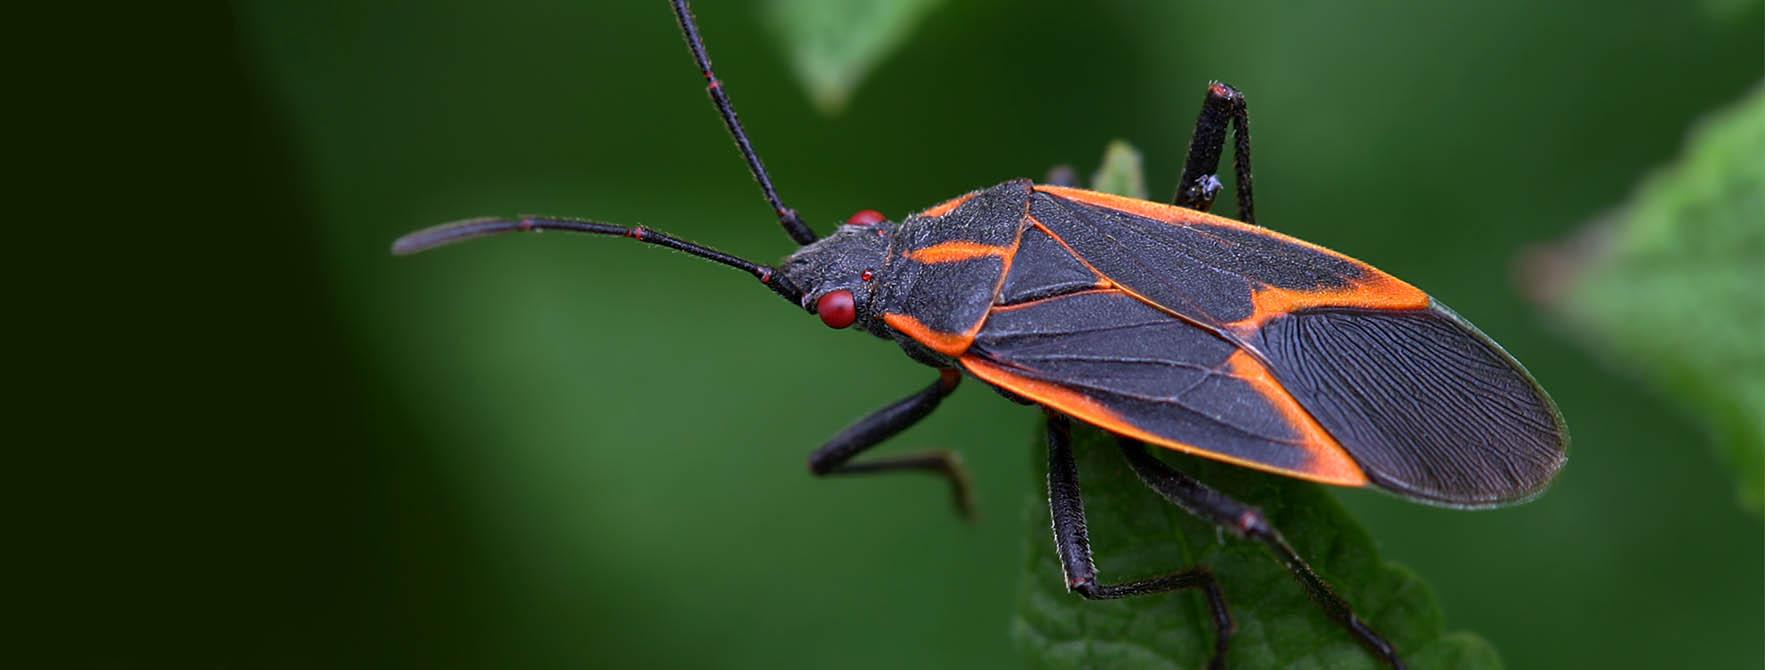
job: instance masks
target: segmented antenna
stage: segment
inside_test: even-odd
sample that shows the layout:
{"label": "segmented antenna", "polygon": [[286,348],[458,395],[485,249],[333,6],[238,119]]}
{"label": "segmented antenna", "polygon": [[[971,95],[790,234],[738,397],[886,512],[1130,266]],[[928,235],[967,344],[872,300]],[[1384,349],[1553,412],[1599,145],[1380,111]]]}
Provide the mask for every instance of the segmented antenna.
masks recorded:
{"label": "segmented antenna", "polygon": [[549,230],[629,238],[641,242],[673,249],[747,272],[778,294],[799,305],[802,297],[801,291],[782,278],[774,268],[640,226],[623,226],[586,220],[530,216],[517,219],[499,218],[472,219],[434,226],[405,235],[394,242],[392,252],[396,255],[409,255],[469,239],[516,232],[537,232]]}
{"label": "segmented antenna", "polygon": [[706,87],[723,120],[780,223],[792,240],[803,246],[818,240],[817,236],[799,217],[796,211],[785,206],[780,199],[768,173],[743,129],[727,93],[715,74],[695,21],[686,0],[673,0],[673,9],[692,54],[706,80]]}

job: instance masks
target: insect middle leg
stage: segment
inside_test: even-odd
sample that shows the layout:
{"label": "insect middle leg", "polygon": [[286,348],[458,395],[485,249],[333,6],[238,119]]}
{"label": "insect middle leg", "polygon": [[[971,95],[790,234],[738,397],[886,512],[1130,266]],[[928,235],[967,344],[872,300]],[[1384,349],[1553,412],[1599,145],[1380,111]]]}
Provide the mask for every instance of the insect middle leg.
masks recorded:
{"label": "insect middle leg", "polygon": [[1160,576],[1117,584],[1101,584],[1092,558],[1083,501],[1080,490],[1076,466],[1070,446],[1070,423],[1067,417],[1050,412],[1047,421],[1048,465],[1047,483],[1054,538],[1068,589],[1088,599],[1101,600],[1156,594],[1191,588],[1201,589],[1206,597],[1216,630],[1215,649],[1209,668],[1222,668],[1231,636],[1236,630],[1217,582],[1208,568],[1198,566]]}
{"label": "insect middle leg", "polygon": [[1392,645],[1358,618],[1347,603],[1302,559],[1277,529],[1270,525],[1259,509],[1232,498],[1171,467],[1148,453],[1143,443],[1123,437],[1120,441],[1121,451],[1138,477],[1161,496],[1189,512],[1241,538],[1246,537],[1256,540],[1267,546],[1300,583],[1310,598],[1322,608],[1329,617],[1348,630],[1358,642],[1376,657],[1395,668],[1405,668]]}
{"label": "insect middle leg", "polygon": [[855,463],[851,459],[913,425],[931,413],[956,387],[961,374],[953,369],[942,369],[938,381],[918,392],[870,414],[844,430],[809,456],[809,471],[818,476],[851,475],[906,471],[939,474],[949,481],[956,512],[965,519],[972,520],[975,514],[969,477],[959,458],[948,450],[931,450]]}
{"label": "insect middle leg", "polygon": [[1255,224],[1253,204],[1248,113],[1243,93],[1222,82],[1211,82],[1190,141],[1187,160],[1172,204],[1207,212],[1222,186],[1217,174],[1229,125],[1233,132],[1238,218],[1247,223]]}

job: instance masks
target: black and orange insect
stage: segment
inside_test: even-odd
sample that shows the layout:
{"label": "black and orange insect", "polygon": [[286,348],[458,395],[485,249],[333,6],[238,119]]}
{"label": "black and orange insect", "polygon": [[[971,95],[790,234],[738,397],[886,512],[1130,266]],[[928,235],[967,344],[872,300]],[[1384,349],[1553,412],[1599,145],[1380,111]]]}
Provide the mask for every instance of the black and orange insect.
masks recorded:
{"label": "black and orange insect", "polygon": [[[1221,494],[1148,454],[1147,444],[1296,478],[1340,486],[1371,486],[1420,502],[1456,507],[1486,507],[1525,500],[1541,493],[1565,461],[1567,431],[1552,401],[1520,364],[1476,328],[1421,290],[1355,259],[1254,225],[1247,110],[1242,93],[1220,82],[1209,86],[1172,205],[1017,179],[968,193],[895,222],[870,209],[859,212],[821,239],[780,198],[715,75],[686,0],[673,0],[673,10],[718,111],[787,234],[801,246],[778,267],[762,265],[645,228],[549,217],[475,219],[418,231],[395,242],[393,253],[409,254],[468,238],[518,231],[558,230],[623,237],[678,250],[741,270],[834,329],[853,327],[899,344],[909,357],[939,370],[935,383],[858,421],[811,454],[808,465],[816,476],[927,470],[950,479],[960,513],[970,512],[966,473],[948,451],[853,462],[854,458],[930,414],[967,373],[1018,402],[1042,406],[1048,422],[1048,491],[1054,537],[1070,590],[1090,599],[1111,599],[1193,588],[1203,590],[1217,628],[1213,665],[1222,666],[1234,626],[1220,587],[1205,566],[1126,583],[1102,584],[1093,565],[1069,434],[1074,419],[1119,435],[1121,451],[1139,477],[1162,496],[1237,536],[1259,540],[1275,553],[1323,610],[1380,660],[1401,668],[1398,651],[1361,621],[1255,508]],[[1207,214],[1222,185],[1216,174],[1229,130],[1232,134],[1240,221]]]}

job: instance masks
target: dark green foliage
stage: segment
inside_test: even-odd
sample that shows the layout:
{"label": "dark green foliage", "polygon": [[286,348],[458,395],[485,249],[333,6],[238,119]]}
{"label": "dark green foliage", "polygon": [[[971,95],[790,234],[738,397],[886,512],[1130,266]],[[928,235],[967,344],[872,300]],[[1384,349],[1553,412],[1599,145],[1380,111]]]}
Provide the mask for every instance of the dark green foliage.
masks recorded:
{"label": "dark green foliage", "polygon": [[1712,434],[1722,456],[1735,475],[1741,504],[1755,513],[1765,513],[1765,92],[1756,90],[1747,99],[1696,127],[1680,158],[1649,180],[1614,214],[1595,223],[1568,242],[1533,257],[1547,307],[1566,321],[1576,335],[1626,374],[1643,378],[1683,411],[1697,418]]}
{"label": "dark green foliage", "polygon": [[768,0],[765,6],[768,20],[788,54],[791,67],[799,82],[822,112],[831,114],[841,110],[870,71],[902,44],[927,13],[942,4],[944,0]]}
{"label": "dark green foliage", "polygon": [[[665,2],[479,1],[162,3],[62,21],[78,36],[33,49],[19,103],[28,171],[51,182],[17,201],[19,332],[66,344],[27,351],[17,667],[1010,668],[1021,663],[1008,632],[1027,535],[1017,517],[1033,487],[1030,414],[969,381],[933,416],[878,453],[959,449],[974,474],[982,521],[952,520],[943,483],[927,478],[822,481],[805,474],[803,456],[852,419],[931,382],[896,346],[832,331],[734,271],[620,240],[554,235],[484,241],[414,258],[390,259],[386,245],[409,230],[470,215],[575,215],[645,225],[760,260],[790,251],[703,91]],[[896,216],[1057,163],[1089,164],[1113,137],[1131,138],[1143,151],[1153,198],[1169,197],[1209,78],[1243,88],[1252,104],[1260,218],[1269,226],[1365,259],[1441,297],[1526,363],[1556,398],[1575,429],[1575,455],[1552,491],[1522,508],[1457,514],[1363,491],[1331,491],[1378,538],[1381,553],[1425,574],[1453,624],[1486,637],[1517,668],[1765,668],[1765,540],[1696,429],[1647,388],[1557,337],[1507,282],[1510,256],[1609,208],[1680,149],[1686,127],[1757,85],[1764,35],[1759,2],[1088,3],[945,1],[870,73],[839,116],[809,105],[764,4],[739,0],[695,4],[721,74],[787,202],[822,232],[862,208]],[[1726,3],[1739,15],[1712,21],[1705,6]]]}
{"label": "dark green foliage", "polygon": [[[1380,665],[1310,601],[1292,577],[1259,543],[1232,539],[1143,487],[1121,457],[1112,436],[1087,428],[1074,431],[1075,445],[1096,557],[1105,582],[1145,577],[1194,565],[1208,565],[1221,581],[1239,629],[1228,660],[1233,668],[1372,668]],[[1444,618],[1428,586],[1406,568],[1379,558],[1373,540],[1323,487],[1206,460],[1172,454],[1167,461],[1220,490],[1262,508],[1299,551],[1414,668],[1501,668],[1496,650],[1471,632],[1445,633]],[[1029,556],[1012,631],[1034,666],[1049,668],[1188,668],[1203,665],[1212,649],[1213,628],[1201,596],[1194,592],[1092,603],[1067,592],[1049,532],[1047,500],[1038,492],[1025,502]],[[1046,449],[1039,439],[1033,449],[1041,459]],[[1040,478],[1029,484],[1040,492]]]}
{"label": "dark green foliage", "polygon": [[1147,190],[1144,176],[1142,155],[1130,144],[1121,140],[1114,140],[1106,146],[1104,156],[1098,170],[1092,177],[1091,189],[1143,199],[1147,197]]}

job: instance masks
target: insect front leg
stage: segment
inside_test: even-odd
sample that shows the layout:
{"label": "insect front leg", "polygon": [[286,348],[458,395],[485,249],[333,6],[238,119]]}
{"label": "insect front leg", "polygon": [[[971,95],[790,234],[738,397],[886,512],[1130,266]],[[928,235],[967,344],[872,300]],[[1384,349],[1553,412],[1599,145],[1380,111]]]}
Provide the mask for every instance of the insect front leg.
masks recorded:
{"label": "insect front leg", "polygon": [[1156,492],[1185,510],[1238,536],[1257,540],[1269,548],[1327,615],[1348,630],[1364,648],[1394,668],[1405,667],[1390,643],[1371,629],[1354,614],[1350,607],[1297,553],[1277,529],[1271,526],[1258,508],[1241,502],[1203,484],[1152,456],[1141,442],[1124,438],[1120,442],[1121,450],[1138,477]]}
{"label": "insect front leg", "polygon": [[943,369],[937,382],[918,392],[870,414],[844,430],[809,456],[809,471],[818,476],[851,475],[906,471],[929,472],[943,476],[949,481],[957,513],[965,519],[973,520],[975,513],[969,477],[958,456],[946,450],[932,450],[856,463],[848,462],[853,458],[913,425],[931,413],[956,387],[961,374],[953,369]]}
{"label": "insect front leg", "polygon": [[1212,571],[1200,566],[1151,578],[1117,584],[1101,584],[1092,558],[1083,502],[1079,486],[1077,470],[1070,446],[1070,422],[1066,417],[1050,412],[1047,425],[1048,443],[1048,491],[1054,538],[1068,589],[1088,599],[1101,600],[1150,595],[1191,588],[1201,589],[1206,597],[1216,628],[1215,650],[1209,668],[1223,668],[1230,639],[1236,628]]}
{"label": "insect front leg", "polygon": [[1218,169],[1229,125],[1233,131],[1238,218],[1247,223],[1255,224],[1253,202],[1247,105],[1243,93],[1222,82],[1212,82],[1209,88],[1190,140],[1187,161],[1172,203],[1187,208],[1208,211],[1222,185],[1218,177]]}

